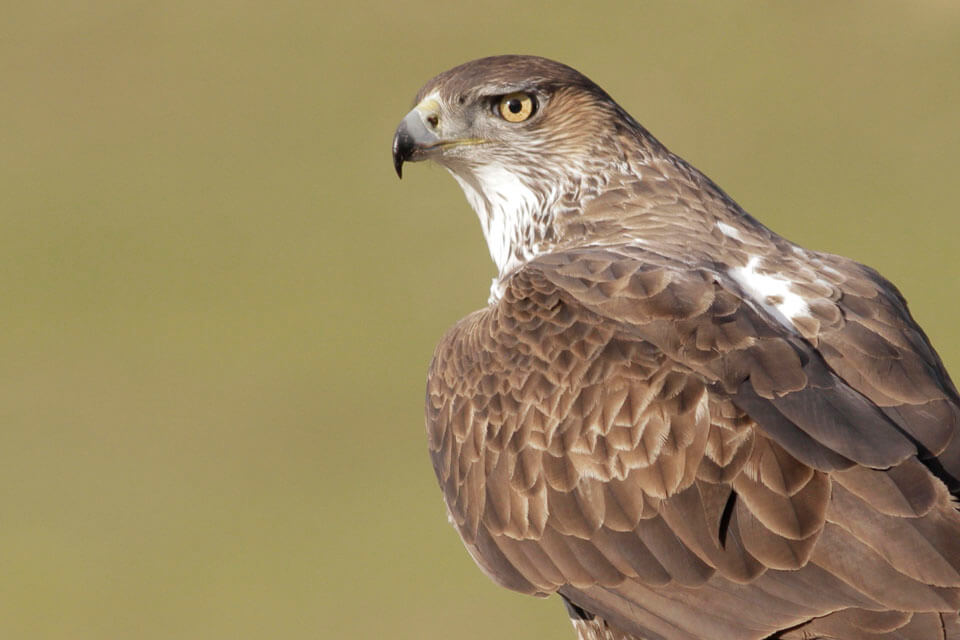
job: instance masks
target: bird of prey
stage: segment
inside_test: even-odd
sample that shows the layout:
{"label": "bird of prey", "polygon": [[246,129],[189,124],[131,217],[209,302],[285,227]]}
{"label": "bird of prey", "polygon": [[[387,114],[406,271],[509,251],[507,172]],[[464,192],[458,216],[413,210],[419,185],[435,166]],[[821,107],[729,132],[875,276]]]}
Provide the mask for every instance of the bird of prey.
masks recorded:
{"label": "bird of prey", "polygon": [[596,84],[569,66],[538,57],[500,56],[468,62],[430,79],[395,133],[392,156],[399,174],[405,161],[435,160],[454,176],[477,214],[498,272],[486,307],[465,317],[442,338],[429,369],[425,406],[429,451],[452,521],[477,565],[498,584],[522,593],[562,596],[581,640],[960,639],[960,395],[898,290],[877,272],[850,259],[802,248],[761,225],[700,171],[669,151]]}

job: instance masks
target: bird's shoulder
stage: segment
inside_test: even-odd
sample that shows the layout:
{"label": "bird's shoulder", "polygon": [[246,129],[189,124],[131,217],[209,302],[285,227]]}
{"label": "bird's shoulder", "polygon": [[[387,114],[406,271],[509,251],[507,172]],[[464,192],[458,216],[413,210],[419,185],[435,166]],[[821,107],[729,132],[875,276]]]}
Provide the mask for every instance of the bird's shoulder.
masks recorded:
{"label": "bird's shoulder", "polygon": [[[508,279],[501,301],[463,319],[441,340],[429,372],[426,403],[430,452],[453,522],[479,565],[503,586],[530,593],[560,592],[614,618],[623,599],[636,603],[629,589],[698,587],[710,584],[754,584],[769,571],[827,572],[849,582],[868,574],[877,577],[849,598],[852,603],[899,603],[907,591],[932,600],[942,597],[923,583],[960,585],[955,561],[960,550],[933,529],[960,530],[942,515],[952,509],[946,486],[938,479],[936,450],[924,461],[916,456],[924,438],[945,435],[939,451],[955,440],[956,428],[939,425],[956,419],[957,407],[938,383],[935,367],[893,402],[874,401],[862,380],[838,374],[829,345],[862,340],[839,321],[820,331],[819,344],[780,323],[714,267],[697,268],[633,248],[586,247],[537,257]],[[915,327],[896,307],[903,301],[884,287],[834,261],[834,304],[853,294],[864,298],[856,317],[887,317],[887,326]],[[903,531],[905,543],[929,546],[927,563],[938,575],[878,548],[890,527],[904,528],[900,518],[922,518],[923,527]],[[853,554],[859,566],[838,565],[833,558]],[[869,527],[857,525],[859,516],[869,517]],[[899,348],[917,350],[905,337]]]}
{"label": "bird's shoulder", "polygon": [[[663,368],[703,386],[717,402],[728,401],[760,421],[768,435],[809,463],[829,470],[853,462],[876,466],[894,464],[918,449],[927,457],[945,454],[946,469],[940,476],[950,487],[958,473],[960,400],[935,351],[910,315],[898,290],[874,271],[841,257],[796,250],[786,252],[793,263],[785,277],[757,271],[750,277],[785,283],[781,290],[801,301],[803,312],[786,318],[777,312],[782,300],[763,299],[731,268],[714,263],[697,266],[635,246],[583,247],[538,256],[506,280],[501,300],[455,324],[439,344],[429,373],[428,394],[437,402],[499,411],[512,423],[520,410],[544,413],[546,406],[560,419],[570,408],[556,398],[571,399],[601,380],[607,389],[638,384],[609,379],[624,374],[615,363],[626,362],[649,377]],[[427,420],[432,435],[439,437],[449,420]],[[836,415],[836,422],[824,421],[824,415]]]}

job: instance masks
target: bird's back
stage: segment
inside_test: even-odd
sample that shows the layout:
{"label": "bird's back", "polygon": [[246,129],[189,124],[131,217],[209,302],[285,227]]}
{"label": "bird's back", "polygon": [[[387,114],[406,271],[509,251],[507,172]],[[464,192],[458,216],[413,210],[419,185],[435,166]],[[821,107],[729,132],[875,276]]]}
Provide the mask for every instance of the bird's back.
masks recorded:
{"label": "bird's back", "polygon": [[490,306],[463,319],[440,342],[428,375],[426,411],[430,454],[453,522],[478,566],[502,586],[536,595],[561,594],[582,640],[760,640],[764,638],[960,639],[960,521],[955,502],[960,483],[960,396],[897,289],[873,270],[841,257],[801,249],[761,225],[702,174],[664,148],[598,87],[571,68],[538,58],[509,56],[475,61],[440,75],[426,85],[394,138],[394,164],[430,157],[450,168],[476,209],[499,271]]}

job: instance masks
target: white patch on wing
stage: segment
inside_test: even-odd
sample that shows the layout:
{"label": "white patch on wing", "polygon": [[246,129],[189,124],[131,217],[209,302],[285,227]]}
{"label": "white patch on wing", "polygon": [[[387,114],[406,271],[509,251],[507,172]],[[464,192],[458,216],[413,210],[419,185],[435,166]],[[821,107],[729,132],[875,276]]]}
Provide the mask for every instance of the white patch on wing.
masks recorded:
{"label": "white patch on wing", "polygon": [[[540,252],[539,246],[529,241],[537,224],[535,217],[547,204],[513,172],[498,165],[490,164],[471,167],[469,176],[462,177],[456,172],[450,171],[463,190],[468,201],[479,217],[491,256],[496,265],[501,278],[520,265],[537,256]],[[495,295],[496,291],[492,290],[490,294]]]}
{"label": "white patch on wing", "polygon": [[742,237],[739,230],[732,226],[721,221],[717,221],[716,226],[721,233],[729,237],[742,242]]}
{"label": "white patch on wing", "polygon": [[793,329],[793,319],[802,316],[809,316],[810,312],[808,304],[804,298],[791,290],[791,282],[782,276],[759,272],[757,268],[760,261],[760,256],[751,256],[745,267],[737,267],[730,269],[729,274],[756,303],[788,328]]}

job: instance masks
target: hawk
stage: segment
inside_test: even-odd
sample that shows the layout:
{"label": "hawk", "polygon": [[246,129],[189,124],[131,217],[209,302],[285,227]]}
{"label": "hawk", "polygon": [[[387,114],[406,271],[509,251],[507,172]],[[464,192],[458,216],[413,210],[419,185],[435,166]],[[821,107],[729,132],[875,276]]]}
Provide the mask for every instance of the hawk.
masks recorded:
{"label": "hawk", "polygon": [[710,179],[667,149],[598,86],[571,67],[539,57],[499,56],[469,62],[430,79],[395,133],[392,153],[398,175],[405,161],[435,160],[454,176],[477,214],[498,272],[486,307],[463,318],[440,341],[429,369],[425,405],[429,450],[452,522],[479,568],[503,587],[529,594],[562,596],[581,640],[917,639],[960,638],[960,480],[960,396],[899,291],[876,271],[844,257],[808,250],[780,237],[748,214]]}

